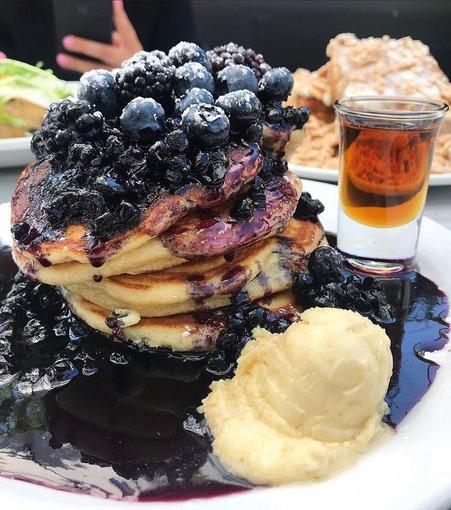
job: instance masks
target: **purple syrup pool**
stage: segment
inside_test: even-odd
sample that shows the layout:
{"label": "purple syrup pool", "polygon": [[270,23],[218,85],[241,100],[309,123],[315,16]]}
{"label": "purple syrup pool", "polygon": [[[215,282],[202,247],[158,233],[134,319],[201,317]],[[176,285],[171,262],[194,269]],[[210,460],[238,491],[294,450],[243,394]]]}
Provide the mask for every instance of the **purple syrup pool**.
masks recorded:
{"label": "purple syrup pool", "polygon": [[[207,428],[196,410],[216,375],[207,369],[208,355],[175,355],[163,351],[143,352],[117,341],[113,341],[93,332],[72,315],[54,289],[22,280],[14,281],[15,267],[8,248],[0,251],[0,471],[2,475],[64,490],[120,499],[147,500],[168,500],[215,496],[250,488],[243,480],[237,479],[225,471],[211,452],[211,438]],[[416,272],[382,280],[384,291],[397,311],[396,320],[388,325],[383,325],[391,339],[394,359],[394,371],[387,397],[390,411],[386,421],[395,427],[421,398],[433,382],[438,366],[422,357],[424,352],[441,349],[446,342],[448,304],[444,295],[435,284]]]}

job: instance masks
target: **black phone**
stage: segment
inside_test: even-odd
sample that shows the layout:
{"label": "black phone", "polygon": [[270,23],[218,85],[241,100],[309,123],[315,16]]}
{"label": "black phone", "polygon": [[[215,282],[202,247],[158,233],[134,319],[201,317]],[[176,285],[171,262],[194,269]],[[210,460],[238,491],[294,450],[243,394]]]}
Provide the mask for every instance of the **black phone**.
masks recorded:
{"label": "black phone", "polygon": [[58,52],[62,52],[73,55],[79,58],[87,59],[88,57],[71,52],[64,48],[62,44],[62,40],[65,36],[70,34],[104,43],[111,44],[111,37],[113,28],[112,13],[112,4],[111,0],[53,0],[55,23],[56,44]]}

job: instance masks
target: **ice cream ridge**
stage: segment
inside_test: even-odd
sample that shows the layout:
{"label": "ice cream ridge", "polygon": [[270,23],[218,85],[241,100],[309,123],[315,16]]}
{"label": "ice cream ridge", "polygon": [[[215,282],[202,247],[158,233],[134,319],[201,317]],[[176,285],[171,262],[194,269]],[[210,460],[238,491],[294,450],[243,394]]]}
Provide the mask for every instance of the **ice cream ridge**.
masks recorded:
{"label": "ice cream ridge", "polygon": [[393,364],[389,339],[384,330],[354,311],[329,308],[311,308],[301,314],[299,321],[292,324],[283,334],[272,334],[263,329],[254,329],[254,340],[248,343],[242,352],[233,378],[212,383],[211,392],[203,402],[202,410],[214,436],[213,448],[227,469],[237,475],[257,484],[277,485],[326,478],[353,462],[390,430],[380,421],[388,408],[384,401],[392,371]]}

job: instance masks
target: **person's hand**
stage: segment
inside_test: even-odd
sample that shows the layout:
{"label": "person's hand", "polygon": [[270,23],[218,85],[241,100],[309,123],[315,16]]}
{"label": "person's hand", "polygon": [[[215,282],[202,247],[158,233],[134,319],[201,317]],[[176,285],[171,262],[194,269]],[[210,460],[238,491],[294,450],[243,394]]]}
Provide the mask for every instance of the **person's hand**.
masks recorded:
{"label": "person's hand", "polygon": [[124,9],[123,0],[112,0],[113,10],[113,21],[115,30],[112,34],[112,44],[106,44],[83,38],[72,35],[68,35],[63,38],[63,46],[68,50],[85,55],[99,61],[80,59],[64,53],[58,54],[56,58],[57,63],[64,69],[75,71],[82,73],[94,69],[102,68],[110,70],[116,67],[119,67],[122,62],[138,51],[143,49],[135,30],[128,17]]}

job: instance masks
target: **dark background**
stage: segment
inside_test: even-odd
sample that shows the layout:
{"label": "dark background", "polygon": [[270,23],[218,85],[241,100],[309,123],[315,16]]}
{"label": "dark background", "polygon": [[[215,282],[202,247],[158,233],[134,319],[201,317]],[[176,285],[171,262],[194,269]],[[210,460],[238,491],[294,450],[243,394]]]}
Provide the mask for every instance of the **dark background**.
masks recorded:
{"label": "dark background", "polygon": [[[326,62],[325,50],[329,40],[342,32],[352,32],[360,37],[389,35],[397,38],[408,35],[427,44],[445,72],[451,77],[451,0],[267,0],[144,0],[125,0],[125,7],[146,50],[159,49],[166,51],[180,40],[195,40],[206,48],[233,41],[263,53],[267,61],[273,65],[284,65],[293,70],[300,66],[314,70]],[[13,58],[34,64],[42,60],[45,67],[55,68],[56,74],[64,78],[76,79],[79,75],[65,72],[56,66],[55,59],[58,45],[53,5],[60,0],[0,0],[0,50]],[[112,0],[90,0],[90,2],[109,2]]]}
{"label": "dark background", "polygon": [[325,49],[329,40],[340,32],[351,32],[360,37],[389,35],[396,38],[408,35],[427,44],[444,71],[451,77],[451,2],[447,0],[410,0],[400,1],[378,0],[356,0],[350,1],[330,0],[193,0],[192,5],[200,41],[208,47],[227,42],[232,40],[263,53],[268,62],[286,66],[293,70],[300,66],[313,70],[326,62]]}

